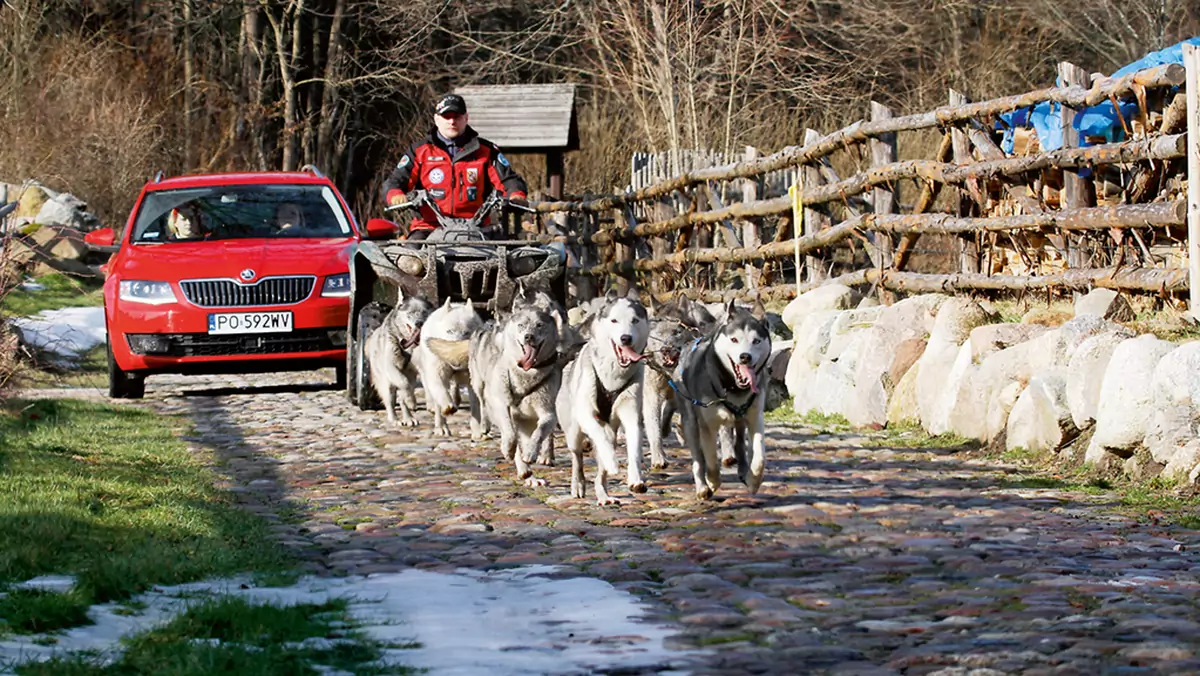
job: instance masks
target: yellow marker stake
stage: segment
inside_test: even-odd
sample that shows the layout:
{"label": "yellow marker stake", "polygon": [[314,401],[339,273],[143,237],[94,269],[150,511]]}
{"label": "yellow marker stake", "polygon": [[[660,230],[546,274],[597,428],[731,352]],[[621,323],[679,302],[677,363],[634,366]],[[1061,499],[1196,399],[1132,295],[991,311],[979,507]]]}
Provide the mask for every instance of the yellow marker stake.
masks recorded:
{"label": "yellow marker stake", "polygon": [[803,231],[802,224],[803,209],[802,196],[802,173],[797,170],[795,182],[789,189],[789,194],[792,198],[793,233],[796,282],[798,296],[801,291],[801,269],[799,239]]}

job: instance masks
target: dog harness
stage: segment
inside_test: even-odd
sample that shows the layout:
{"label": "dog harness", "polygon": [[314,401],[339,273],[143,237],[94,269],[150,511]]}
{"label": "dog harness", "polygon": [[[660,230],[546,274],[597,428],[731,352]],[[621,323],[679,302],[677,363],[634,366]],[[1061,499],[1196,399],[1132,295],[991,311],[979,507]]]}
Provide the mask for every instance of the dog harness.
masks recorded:
{"label": "dog harness", "polygon": [[597,398],[597,409],[596,418],[604,424],[609,424],[611,420],[612,410],[616,400],[633,382],[632,378],[627,379],[625,383],[618,389],[610,391],[606,388],[600,378],[598,373],[593,365],[593,372],[595,379]]}
{"label": "dog harness", "polygon": [[[694,405],[704,408],[708,408],[719,403],[736,418],[741,419],[745,417],[757,398],[758,393],[753,392],[748,400],[743,405],[734,405],[725,398],[719,398],[706,402],[692,397],[684,391],[682,386],[666,373],[662,371],[672,389],[681,396],[688,400]],[[698,338],[692,344],[690,351],[694,353],[704,338]],[[680,380],[684,379],[685,372],[681,369]]]}

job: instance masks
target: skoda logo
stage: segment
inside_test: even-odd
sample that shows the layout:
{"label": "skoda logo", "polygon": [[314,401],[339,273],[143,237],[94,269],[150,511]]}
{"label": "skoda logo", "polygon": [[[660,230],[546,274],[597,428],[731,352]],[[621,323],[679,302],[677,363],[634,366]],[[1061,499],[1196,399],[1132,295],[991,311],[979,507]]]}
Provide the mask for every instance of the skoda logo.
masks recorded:
{"label": "skoda logo", "polygon": [[240,278],[244,281],[249,281],[254,279],[256,275],[255,270],[247,268],[241,271]]}

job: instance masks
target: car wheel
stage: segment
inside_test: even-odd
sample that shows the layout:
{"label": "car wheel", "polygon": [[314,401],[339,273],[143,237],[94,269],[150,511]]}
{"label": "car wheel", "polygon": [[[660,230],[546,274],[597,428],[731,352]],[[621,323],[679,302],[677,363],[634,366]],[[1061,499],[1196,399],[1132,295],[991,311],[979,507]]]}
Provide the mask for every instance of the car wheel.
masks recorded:
{"label": "car wheel", "polygon": [[373,330],[379,326],[385,313],[379,304],[373,303],[363,308],[357,319],[352,350],[353,362],[350,372],[353,376],[354,397],[360,410],[380,410],[383,406],[370,380],[370,370],[365,353],[366,340]]}
{"label": "car wheel", "polygon": [[111,348],[111,344],[106,341],[109,387],[109,397],[117,399],[142,399],[145,391],[145,380],[142,374],[122,370],[116,362]]}

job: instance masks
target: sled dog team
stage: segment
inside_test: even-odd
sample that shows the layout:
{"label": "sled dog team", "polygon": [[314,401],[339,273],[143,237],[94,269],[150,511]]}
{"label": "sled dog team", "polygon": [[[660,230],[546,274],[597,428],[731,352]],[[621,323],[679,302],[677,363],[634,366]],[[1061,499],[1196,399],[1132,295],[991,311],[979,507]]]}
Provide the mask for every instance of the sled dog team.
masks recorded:
{"label": "sled dog team", "polygon": [[772,347],[761,304],[752,311],[731,302],[716,312],[681,297],[649,310],[633,297],[607,296],[588,303],[582,322],[569,326],[564,309],[546,293],[519,289],[511,309],[486,321],[470,301],[433,308],[425,299],[403,294],[364,345],[371,382],[385,406],[388,423],[414,427],[415,389],[419,382],[437,434],[450,435],[447,418],[460,408],[463,389],[467,391],[472,437],[478,441],[498,434],[502,456],[515,465],[518,478],[533,486],[546,483],[534,475],[534,464],[554,464],[553,431],[560,426],[572,464],[571,496],[585,497],[584,450],[591,447],[595,462],[594,493],[599,504],[617,504],[607,491],[608,478],[619,474],[618,431],[625,445],[626,484],[631,492],[645,492],[641,446],[644,431],[654,470],[667,466],[662,439],[671,432],[673,415],[679,412],[683,443],[690,451],[697,498],[709,500],[721,485],[721,465],[736,466],[739,477],[753,495],[763,482],[765,463],[764,429],[765,375]]}

